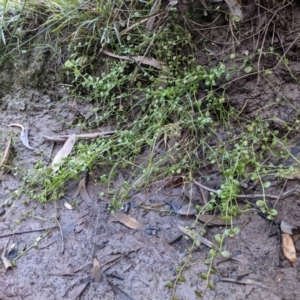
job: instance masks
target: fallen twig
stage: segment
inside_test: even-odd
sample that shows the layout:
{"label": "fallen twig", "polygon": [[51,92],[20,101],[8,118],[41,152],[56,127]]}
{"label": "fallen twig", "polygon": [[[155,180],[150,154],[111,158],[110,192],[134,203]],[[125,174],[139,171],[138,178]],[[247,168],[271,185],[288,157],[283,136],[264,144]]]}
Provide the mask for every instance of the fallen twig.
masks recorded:
{"label": "fallen twig", "polygon": [[[79,220],[88,214],[88,212],[85,212],[79,216],[78,217],[75,222],[72,223],[65,228],[63,230],[63,235],[65,236],[69,234],[75,227],[80,225],[85,221],[83,220]],[[61,236],[61,234],[58,234],[60,235],[54,237],[48,244],[39,248],[39,249],[43,249],[48,247],[59,240]]]}
{"label": "fallen twig", "polygon": [[0,238],[11,236],[22,234],[35,232],[40,231],[45,231],[53,229],[57,227],[57,225],[54,226],[46,228],[35,229],[31,230],[23,231],[19,231],[6,234],[0,236]]}
{"label": "fallen twig", "polygon": [[3,180],[3,177],[5,172],[5,168],[6,166],[9,162],[10,151],[11,147],[11,139],[9,139],[2,158],[0,164],[0,180]]}
{"label": "fallen twig", "polygon": [[11,139],[9,139],[6,146],[3,156],[0,163],[0,168],[5,164],[7,163],[9,157],[9,153],[11,145]]}
{"label": "fallen twig", "polygon": [[[115,131],[110,131],[106,132],[98,132],[94,133],[82,134],[76,135],[76,138],[79,139],[92,139],[100,137],[104,137],[108,135],[111,135],[115,133]],[[49,141],[60,142],[64,142],[71,136],[69,135],[60,135],[62,136],[53,137],[47,136],[43,136],[44,139]]]}
{"label": "fallen twig", "polygon": [[65,253],[64,252],[64,237],[61,225],[60,224],[57,217],[56,218],[56,214],[54,217],[57,224],[59,228],[61,236],[62,245],[61,254]]}
{"label": "fallen twig", "polygon": [[[242,199],[260,198],[265,198],[265,197],[278,200],[278,196],[269,194],[254,194],[250,195],[238,195],[235,197]],[[200,187],[214,193],[218,193],[218,191],[214,189],[208,187],[194,180],[194,183]],[[281,195],[281,199],[283,199],[287,197],[298,190],[298,185],[297,187],[286,192]]]}
{"label": "fallen twig", "polygon": [[102,270],[103,273],[107,271],[120,260],[120,259],[133,252],[135,252],[139,251],[142,247],[139,247],[133,250],[130,250],[123,254],[119,256],[118,257],[111,260],[102,265],[102,268],[108,264],[112,263],[112,264]]}
{"label": "fallen twig", "polygon": [[111,57],[116,58],[123,60],[140,62],[141,64],[148,65],[154,67],[158,69],[166,69],[167,67],[166,63],[157,60],[153,58],[151,58],[140,56],[130,56],[118,55],[108,51],[104,50],[101,52]]}
{"label": "fallen twig", "polygon": [[234,278],[224,277],[219,277],[219,280],[222,281],[230,282],[240,284],[251,285],[255,285],[259,286],[263,288],[269,288],[269,287],[265,285],[261,282],[256,280],[250,279],[241,279],[239,280]]}

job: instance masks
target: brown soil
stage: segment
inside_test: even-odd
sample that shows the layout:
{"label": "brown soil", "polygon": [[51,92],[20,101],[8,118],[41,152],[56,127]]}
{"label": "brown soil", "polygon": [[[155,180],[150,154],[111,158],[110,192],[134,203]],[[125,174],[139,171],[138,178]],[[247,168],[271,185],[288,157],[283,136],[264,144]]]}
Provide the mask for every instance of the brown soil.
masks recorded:
{"label": "brown soil", "polygon": [[[5,247],[8,240],[29,249],[17,262],[17,266],[9,270],[0,267],[0,299],[75,299],[76,289],[90,279],[94,257],[99,261],[102,277],[100,282],[93,280],[82,293],[80,299],[171,299],[173,291],[165,285],[174,279],[175,267],[181,265],[191,241],[181,237],[172,243],[167,243],[179,233],[178,224],[184,226],[191,225],[194,219],[155,210],[146,210],[141,207],[131,209],[129,215],[146,226],[154,226],[158,231],[133,230],[116,221],[106,210],[110,200],[98,195],[108,188],[94,181],[93,175],[89,178],[87,189],[96,206],[92,208],[77,194],[77,183],[68,184],[65,200],[80,204],[70,211],[64,205],[64,199],[58,199],[56,203],[38,204],[23,196],[11,203],[7,202],[8,197],[22,185],[22,175],[17,170],[32,168],[40,159],[49,164],[53,143],[43,141],[42,135],[79,133],[80,129],[73,125],[79,111],[84,116],[92,105],[78,102],[75,110],[73,100],[68,99],[66,90],[57,80],[48,60],[49,54],[39,49],[19,59],[17,67],[8,61],[1,67],[0,130],[1,150],[4,150],[8,135],[15,139],[13,167],[15,171],[6,174],[0,188],[0,213],[0,236],[17,232],[9,237],[0,237],[0,249]],[[283,258],[275,226],[253,211],[248,222],[244,225],[239,235],[232,239],[226,239],[225,247],[231,254],[239,250],[238,260],[232,260],[214,265],[218,272],[211,277],[216,289],[207,291],[203,299],[299,299],[299,262],[292,264]],[[238,67],[246,57],[245,53],[255,53],[261,46],[266,53],[271,46],[285,58],[289,59],[289,66],[296,79],[300,77],[300,62],[298,58],[300,43],[298,36],[300,28],[300,6],[294,3],[277,12],[275,8],[269,8],[273,13],[262,10],[261,22],[256,18],[258,6],[246,3],[243,9],[244,19],[239,30],[233,29],[242,44],[234,46],[231,30],[227,20],[219,20],[214,29],[206,33],[206,49],[215,55],[213,62],[208,62],[206,54],[198,53],[199,64],[215,64],[222,60],[228,69]],[[276,56],[261,55],[253,58],[254,72],[273,68],[278,64],[273,73],[265,78],[256,74],[239,78],[245,74],[243,70],[231,72],[232,84],[226,89],[226,99],[239,110],[247,123],[259,117],[269,122],[270,126],[284,134],[283,124],[294,124],[299,118],[299,83],[290,77],[288,70]],[[207,258],[208,247],[202,245],[194,252],[188,267],[183,271],[186,281],[178,284],[176,292],[178,299],[196,300],[195,290],[204,291],[206,282],[199,277],[208,267],[202,262]],[[165,207],[166,202],[171,202],[178,208],[189,202],[182,192],[182,186],[175,188],[161,184],[131,195],[130,202],[151,206]],[[276,208],[279,212],[277,220],[284,220],[300,225],[300,210],[298,198],[293,196],[279,201]],[[35,150],[25,149],[18,138],[20,129],[5,127],[12,122],[30,126],[30,143]],[[285,186],[272,178],[274,184],[267,190],[268,194],[279,195],[282,188],[288,190],[296,186],[297,181],[288,181]],[[56,225],[55,217],[59,218],[61,229],[71,229],[62,241],[59,227],[51,229],[42,241],[38,242],[37,247],[29,248],[40,237],[44,236],[48,231],[34,231]],[[209,227],[206,238],[212,241],[217,233],[222,233],[223,227]],[[124,180],[133,181],[129,173],[120,172],[114,186],[119,186]],[[193,201],[202,202],[200,190],[195,185]],[[252,284],[222,281],[223,279],[252,280]],[[289,132],[292,145],[298,137],[297,128]],[[209,186],[216,189],[219,183],[217,179]],[[229,53],[236,53],[235,59],[229,59]],[[54,155],[62,145],[58,144],[54,148]],[[300,243],[296,241],[296,249],[300,252]],[[226,43],[220,37],[228,36]]]}

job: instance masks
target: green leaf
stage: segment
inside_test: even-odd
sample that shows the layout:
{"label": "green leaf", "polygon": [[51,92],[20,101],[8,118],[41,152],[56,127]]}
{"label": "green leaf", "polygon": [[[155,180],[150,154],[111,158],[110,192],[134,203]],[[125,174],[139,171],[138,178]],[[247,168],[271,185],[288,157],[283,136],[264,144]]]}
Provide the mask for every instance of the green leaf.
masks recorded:
{"label": "green leaf", "polygon": [[257,200],[259,201],[256,201],[256,205],[259,207],[264,207],[265,205],[265,201],[261,200]]}
{"label": "green leaf", "polygon": [[270,70],[265,70],[264,75],[266,76],[274,73]]}
{"label": "green leaf", "polygon": [[222,241],[222,235],[220,234],[216,234],[215,236],[215,240],[218,241],[216,242],[220,244]]}
{"label": "green leaf", "polygon": [[172,288],[174,288],[174,284],[170,282],[169,281],[166,285],[167,287],[171,289]]}
{"label": "green leaf", "polygon": [[239,16],[235,15],[232,17],[232,20],[237,23],[241,21],[241,18]]}
{"label": "green leaf", "polygon": [[196,296],[196,297],[201,298],[202,298],[202,296],[201,292],[200,292],[197,290],[195,290],[194,292]]}
{"label": "green leaf", "polygon": [[186,280],[184,276],[182,275],[181,274],[178,278],[179,281],[182,282],[186,282]]}
{"label": "green leaf", "polygon": [[212,290],[216,289],[215,288],[215,287],[212,283],[208,283],[207,287],[208,285],[208,289],[209,288]]}
{"label": "green leaf", "polygon": [[236,227],[231,230],[236,234],[238,234],[240,232],[240,228],[238,227]]}
{"label": "green leaf", "polygon": [[245,68],[244,71],[244,72],[248,74],[249,73],[251,72],[253,68],[250,66],[249,66]]}
{"label": "green leaf", "polygon": [[231,220],[231,216],[227,216],[229,215],[226,216],[222,216],[219,218],[220,220],[229,221]]}
{"label": "green leaf", "polygon": [[271,182],[266,182],[263,184],[264,188],[267,188],[271,186]]}
{"label": "green leaf", "polygon": [[278,214],[277,210],[273,209],[272,208],[269,212],[270,215],[275,216]]}
{"label": "green leaf", "polygon": [[230,253],[227,251],[223,251],[222,250],[221,255],[226,258],[230,256]]}
{"label": "green leaf", "polygon": [[194,243],[198,248],[200,246],[201,242],[199,240],[196,239],[195,238]]}

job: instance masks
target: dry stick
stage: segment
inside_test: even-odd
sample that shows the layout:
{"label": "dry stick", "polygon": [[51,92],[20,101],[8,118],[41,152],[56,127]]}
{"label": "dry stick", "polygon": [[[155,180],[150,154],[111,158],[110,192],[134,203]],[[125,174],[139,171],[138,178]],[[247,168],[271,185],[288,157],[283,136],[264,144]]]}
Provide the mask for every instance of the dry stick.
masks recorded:
{"label": "dry stick", "polygon": [[[278,233],[279,241],[279,253],[281,250],[281,245],[280,232],[278,232],[278,228],[277,223],[273,220],[271,220],[271,222],[269,230],[267,235],[266,235],[267,237],[270,236],[271,228],[272,230],[272,225],[275,225]],[[272,206],[275,208],[278,202],[282,195],[283,191],[285,188],[287,181],[287,179],[286,178],[283,188],[282,187],[281,191],[274,205]],[[265,241],[265,242],[261,248],[260,254],[261,253],[262,253],[267,242],[267,238]],[[279,260],[280,262],[280,259]]]}
{"label": "dry stick", "polygon": [[200,186],[199,185],[200,194],[201,192],[202,199],[205,204],[209,203],[208,202],[207,196],[205,195],[202,187]]}
{"label": "dry stick", "polygon": [[56,216],[56,213],[54,217],[57,223],[60,230],[62,245],[61,254],[65,253],[64,252],[64,247],[65,249],[64,244],[64,237],[63,233],[62,228]]}
{"label": "dry stick", "polygon": [[297,38],[293,41],[284,53],[280,59],[275,67],[276,70],[278,66],[283,59],[286,55],[287,53],[290,49],[295,43],[298,39],[300,37],[300,33],[299,32]]}
{"label": "dry stick", "polygon": [[[76,135],[76,138],[79,139],[91,139],[101,137],[103,136],[104,137],[107,135],[111,135],[115,133],[115,131],[109,131],[107,132],[98,132],[94,133],[82,134]],[[62,142],[67,140],[70,136],[68,135],[60,135],[62,136],[53,137],[47,136],[43,136],[44,139],[49,141],[53,141]]]}
{"label": "dry stick", "polygon": [[265,32],[261,46],[261,50],[259,56],[257,66],[258,66],[258,70],[260,69],[259,66],[260,66],[260,62],[263,50],[263,46],[265,42],[266,36],[268,32],[268,29],[270,25],[273,20],[273,18],[277,15],[278,11],[290,5],[290,3],[287,4],[282,7],[280,7],[273,12],[271,11],[272,15],[273,14],[271,18],[266,26],[266,28]]}
{"label": "dry stick", "polygon": [[55,212],[54,217],[57,224],[59,228],[61,237],[61,243],[62,241],[61,248],[62,246],[61,250],[61,254],[63,254],[65,249],[63,248],[65,248],[64,243],[64,237],[62,228],[58,220],[57,215],[57,204],[55,201]]}
{"label": "dry stick", "polygon": [[[96,202],[96,206],[98,206],[98,210],[96,223],[95,227],[94,231],[95,229],[95,237],[97,233],[97,230],[99,222],[100,208],[98,204]],[[91,259],[93,262],[93,258],[95,258],[94,254],[95,250],[96,238],[93,244],[92,251],[91,250],[92,255]],[[89,287],[88,296],[90,300],[91,286],[91,284]],[[93,264],[92,262],[93,266],[92,271],[94,268],[94,262]]]}
{"label": "dry stick", "polygon": [[287,183],[287,179],[286,178],[283,188],[282,187],[281,191],[277,199],[276,200],[276,201],[273,207],[275,208],[277,204],[283,193],[283,191],[285,188]]}
{"label": "dry stick", "polygon": [[[96,206],[98,206],[98,210],[96,222],[95,229],[94,228],[95,232],[95,237],[97,233],[97,229],[99,224],[99,218],[101,210],[100,209],[99,205]],[[92,259],[94,258],[95,246],[96,240],[93,244],[92,253]]]}
{"label": "dry stick", "polygon": [[[273,199],[278,200],[278,196],[267,194],[254,194],[252,195],[237,195],[236,198],[245,199],[258,198],[262,198],[267,197]],[[194,183],[199,186],[209,191],[214,193],[218,193],[218,191],[214,189],[208,187],[194,180]],[[291,194],[297,191],[298,187],[293,189],[292,189],[281,195],[281,199],[283,199],[290,195]]]}
{"label": "dry stick", "polygon": [[139,251],[142,247],[140,247],[134,250],[130,250],[116,258],[106,263],[101,267],[105,267],[104,266],[111,263],[112,261],[113,263],[106,268],[105,268],[101,271],[104,273],[108,270],[114,265],[122,258],[127,255],[133,252],[135,252]]}
{"label": "dry stick", "polygon": [[246,106],[247,106],[248,102],[249,99],[247,99],[241,110],[239,112],[237,116],[240,116],[241,112],[242,113]]}
{"label": "dry stick", "polygon": [[46,228],[35,229],[33,230],[22,231],[14,232],[6,234],[0,236],[0,238],[16,235],[21,234],[30,233],[40,231],[45,231],[53,229],[57,227],[57,225],[54,226]]}

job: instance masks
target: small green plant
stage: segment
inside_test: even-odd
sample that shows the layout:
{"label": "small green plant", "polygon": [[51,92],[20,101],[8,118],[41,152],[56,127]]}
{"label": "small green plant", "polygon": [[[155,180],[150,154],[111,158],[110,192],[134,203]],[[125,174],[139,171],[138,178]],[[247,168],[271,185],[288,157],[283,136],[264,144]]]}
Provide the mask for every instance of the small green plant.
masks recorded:
{"label": "small green plant", "polygon": [[[91,118],[80,122],[81,130],[92,131],[104,127],[114,127],[115,133],[110,137],[87,141],[77,141],[71,155],[64,159],[58,170],[54,171],[41,160],[25,174],[23,187],[13,197],[18,197],[21,192],[26,192],[29,199],[45,203],[62,199],[68,185],[80,180],[87,172],[93,173],[95,182],[108,186],[100,195],[110,199],[109,211],[113,213],[122,207],[122,202],[128,199],[132,189],[138,190],[156,181],[181,175],[185,184],[191,183],[195,177],[209,177],[201,170],[203,166],[214,165],[220,180],[216,191],[212,192],[206,204],[198,208],[198,214],[218,214],[219,218],[227,222],[227,226],[214,236],[216,244],[207,254],[205,261],[207,271],[199,275],[205,282],[205,289],[214,289],[210,276],[216,272],[213,262],[218,257],[231,255],[225,249],[226,240],[237,235],[242,228],[232,225],[232,218],[251,209],[248,202],[240,206],[239,195],[249,182],[256,181],[263,194],[270,184],[264,177],[272,175],[286,178],[297,171],[293,166],[276,165],[268,158],[286,160],[291,155],[285,141],[290,132],[299,129],[299,120],[293,124],[285,124],[286,132],[281,133],[270,125],[277,117],[264,120],[257,118],[250,119],[230,103],[226,88],[232,75],[241,73],[245,76],[253,72],[255,59],[272,56],[285,66],[294,80],[299,81],[291,71],[288,60],[271,48],[267,52],[258,51],[248,56],[232,53],[228,59],[237,62],[234,67],[228,68],[226,61],[216,64],[199,65],[196,59],[197,51],[203,52],[203,48],[197,49],[198,45],[194,36],[179,19],[176,7],[171,9],[165,7],[157,8],[160,15],[154,26],[149,23],[153,1],[107,1],[81,2],[80,6],[77,1],[37,1],[27,0],[20,7],[20,1],[4,1],[0,8],[3,18],[0,29],[1,47],[1,62],[12,53],[26,54],[34,40],[45,33],[46,48],[52,50],[54,58],[60,54],[61,45],[53,45],[52,38],[63,40],[68,50],[58,77],[68,84],[70,96],[90,105]],[[176,269],[176,279],[166,285],[173,290],[173,299],[176,299],[176,286],[185,282],[184,270],[190,266],[194,249],[202,245],[196,234],[204,235],[206,230],[199,228],[197,217],[190,231],[191,244],[186,257]],[[255,203],[270,221],[277,215],[276,209],[270,208],[263,197]],[[132,177],[116,187],[111,187],[119,170],[129,171]],[[31,22],[42,30],[26,39],[26,27]],[[278,105],[287,100],[280,94],[271,105]],[[273,70],[268,69],[260,73],[266,80]],[[30,212],[22,214],[22,218],[15,221],[17,225],[27,216],[31,216]],[[204,297],[205,291],[194,290],[197,297]],[[204,18],[208,14],[201,8]],[[36,247],[40,239],[31,246]],[[149,60],[158,64],[149,64]]]}

